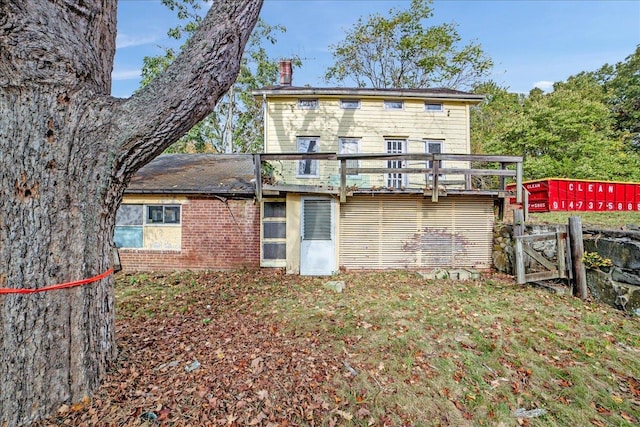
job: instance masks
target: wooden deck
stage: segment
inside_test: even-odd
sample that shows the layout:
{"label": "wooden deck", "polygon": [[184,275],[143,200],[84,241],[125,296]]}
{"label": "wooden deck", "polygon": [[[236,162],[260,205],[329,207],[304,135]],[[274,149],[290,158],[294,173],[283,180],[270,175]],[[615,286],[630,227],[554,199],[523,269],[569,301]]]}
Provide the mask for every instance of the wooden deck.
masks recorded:
{"label": "wooden deck", "polygon": [[[367,194],[421,194],[437,202],[439,197],[454,194],[484,195],[502,198],[514,196],[514,192],[507,190],[506,185],[510,182],[516,182],[515,196],[518,203],[522,203],[522,157],[514,156],[411,153],[398,154],[372,153],[345,154],[329,153],[286,153],[272,154],[262,153],[254,155],[256,190],[256,197],[259,202],[266,195],[276,195],[289,192],[338,195],[342,204],[349,196]],[[303,185],[285,176],[274,183],[264,177],[265,165],[280,164],[284,162],[296,162],[302,160],[313,160],[335,162],[339,180],[335,185],[327,185],[322,176],[317,179],[308,179],[309,183]],[[424,181],[417,184],[415,180],[409,185],[398,187],[379,185],[357,185],[349,184],[348,176],[381,176],[387,174],[399,174],[417,177]],[[410,162],[414,163],[412,167],[348,167],[349,163],[381,160],[391,162],[395,165]],[[466,162],[470,165],[474,164],[483,164],[482,168],[443,167],[444,162]],[[474,177],[494,178],[485,182],[483,186],[474,186]],[[447,180],[442,176],[455,176],[461,179]],[[495,184],[488,188],[486,182]],[[416,167],[415,163],[425,165]]]}

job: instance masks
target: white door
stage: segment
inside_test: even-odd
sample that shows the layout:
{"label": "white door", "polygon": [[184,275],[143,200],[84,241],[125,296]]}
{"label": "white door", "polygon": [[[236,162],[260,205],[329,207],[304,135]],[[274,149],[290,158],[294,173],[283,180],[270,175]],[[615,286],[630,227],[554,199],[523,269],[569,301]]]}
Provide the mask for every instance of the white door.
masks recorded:
{"label": "white door", "polygon": [[333,203],[331,199],[303,198],[302,203],[300,275],[332,275],[335,271],[335,249],[333,227],[334,220]]}

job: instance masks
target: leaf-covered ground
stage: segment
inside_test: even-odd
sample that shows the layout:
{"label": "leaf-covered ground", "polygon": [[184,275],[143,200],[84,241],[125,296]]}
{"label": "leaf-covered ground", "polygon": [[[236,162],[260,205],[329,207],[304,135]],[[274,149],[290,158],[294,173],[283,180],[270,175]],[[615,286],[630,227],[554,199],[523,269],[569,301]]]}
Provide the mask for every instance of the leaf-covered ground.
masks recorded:
{"label": "leaf-covered ground", "polygon": [[[407,272],[345,274],[330,278],[314,278],[250,271],[155,275],[119,275],[116,289],[119,356],[105,382],[92,398],[62,407],[55,416],[38,425],[190,426],[370,426],[560,425],[631,426],[640,421],[640,321],[610,308],[537,289],[518,286],[508,277],[493,276],[474,281],[432,281]],[[324,287],[329,280],[344,281],[345,289],[341,294]]]}

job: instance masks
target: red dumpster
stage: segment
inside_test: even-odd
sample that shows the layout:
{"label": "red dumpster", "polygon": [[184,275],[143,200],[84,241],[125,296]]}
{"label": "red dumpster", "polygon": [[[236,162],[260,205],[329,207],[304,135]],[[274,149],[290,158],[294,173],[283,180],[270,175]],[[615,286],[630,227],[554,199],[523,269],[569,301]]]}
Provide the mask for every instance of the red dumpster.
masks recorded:
{"label": "red dumpster", "polygon": [[[640,211],[640,183],[630,183],[584,180],[575,180],[556,178],[549,178],[532,181],[523,182],[524,191],[527,191],[529,203],[528,207],[530,212],[567,211]],[[516,184],[509,184],[506,188],[514,192]],[[513,197],[510,202],[515,203]]]}

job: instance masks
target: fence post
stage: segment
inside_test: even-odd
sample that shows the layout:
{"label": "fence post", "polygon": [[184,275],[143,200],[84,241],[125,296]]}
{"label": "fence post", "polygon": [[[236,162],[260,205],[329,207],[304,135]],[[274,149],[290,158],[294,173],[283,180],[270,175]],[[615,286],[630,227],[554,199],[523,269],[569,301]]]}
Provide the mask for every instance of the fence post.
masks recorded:
{"label": "fence post", "polygon": [[583,261],[584,250],[583,243],[583,239],[581,219],[579,216],[573,216],[569,218],[569,227],[568,227],[571,251],[572,264],[574,281],[574,295],[582,299],[586,299],[588,296],[588,292],[585,267]]}
{"label": "fence post", "polygon": [[525,226],[523,210],[517,209],[513,211],[514,220],[513,226],[515,265],[514,264],[516,280],[518,284],[522,284],[526,283],[524,258],[525,254],[523,248],[523,241],[520,237],[524,235]]}

